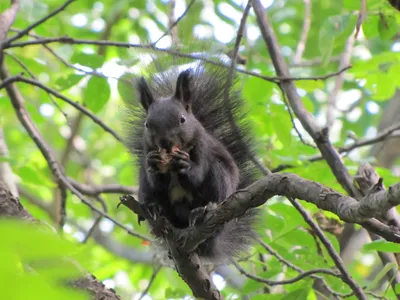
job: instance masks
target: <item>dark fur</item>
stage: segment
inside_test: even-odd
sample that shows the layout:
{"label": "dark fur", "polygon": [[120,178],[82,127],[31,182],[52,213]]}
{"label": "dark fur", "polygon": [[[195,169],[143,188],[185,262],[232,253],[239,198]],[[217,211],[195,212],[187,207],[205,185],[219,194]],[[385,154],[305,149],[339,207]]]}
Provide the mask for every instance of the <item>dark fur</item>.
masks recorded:
{"label": "dark fur", "polygon": [[[247,125],[243,121],[243,104],[234,82],[229,92],[228,103],[224,99],[224,87],[228,72],[227,68],[198,64],[181,72],[174,68],[167,70],[159,67],[156,73],[147,80],[141,78],[136,85],[143,110],[134,105],[129,109],[132,116],[127,139],[129,148],[138,159],[140,170],[140,180],[139,201],[147,204],[155,202],[161,206],[162,212],[174,226],[181,228],[189,226],[190,211],[205,206],[209,203],[220,203],[238,189],[245,187],[254,181],[256,172],[255,168],[250,160],[251,140]],[[247,249],[254,234],[252,227],[256,217],[256,212],[253,208],[243,216],[224,224],[214,236],[199,246],[199,255],[215,262],[223,262]],[[178,180],[177,184],[184,189],[186,194],[171,204],[169,197],[169,190],[172,173],[161,174],[149,172],[147,154],[159,148],[169,148],[175,144],[181,144],[181,149],[189,153],[190,167],[182,173],[173,173]],[[184,115],[185,121],[182,125],[180,115]]]}

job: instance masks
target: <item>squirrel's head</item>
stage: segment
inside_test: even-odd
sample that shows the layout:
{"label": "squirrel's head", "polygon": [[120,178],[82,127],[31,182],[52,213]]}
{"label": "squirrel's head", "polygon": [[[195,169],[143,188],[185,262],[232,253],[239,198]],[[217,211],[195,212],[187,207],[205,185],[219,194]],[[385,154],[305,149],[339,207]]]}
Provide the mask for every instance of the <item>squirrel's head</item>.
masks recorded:
{"label": "squirrel's head", "polygon": [[145,133],[146,142],[151,146],[166,149],[169,153],[174,146],[183,149],[187,149],[195,137],[198,122],[192,113],[190,84],[191,70],[189,69],[180,73],[177,79],[175,94],[169,97],[157,99],[153,96],[150,88],[144,78],[140,78],[137,87],[140,101],[146,112]]}

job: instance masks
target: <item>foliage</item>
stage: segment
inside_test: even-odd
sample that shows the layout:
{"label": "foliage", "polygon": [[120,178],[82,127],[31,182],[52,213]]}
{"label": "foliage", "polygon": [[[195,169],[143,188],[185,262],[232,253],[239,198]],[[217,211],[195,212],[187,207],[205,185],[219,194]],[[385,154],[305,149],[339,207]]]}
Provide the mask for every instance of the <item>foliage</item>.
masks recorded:
{"label": "foliage", "polygon": [[2,260],[0,276],[2,284],[2,294],[5,299],[88,299],[87,295],[68,286],[70,279],[82,277],[82,272],[72,260],[78,261],[83,264],[88,257],[82,247],[78,247],[72,242],[65,239],[62,239],[48,228],[43,226],[34,226],[13,221],[5,220],[0,221],[0,231],[2,238],[2,250],[1,248]]}
{"label": "foliage", "polygon": [[[102,219],[99,228],[103,232],[90,238],[83,250],[84,260],[77,242],[82,242],[97,215],[68,191],[65,228],[63,240],[45,230],[6,222],[0,223],[2,261],[0,271],[0,280],[5,286],[6,299],[86,299],[85,295],[58,285],[60,280],[77,274],[75,267],[66,257],[73,257],[125,299],[142,294],[153,274],[152,261],[137,259],[150,251],[149,244],[128,234],[108,220]],[[86,107],[108,126],[123,136],[123,98],[134,96],[134,91],[126,87],[118,88],[118,78],[126,73],[139,74],[147,49],[67,43],[51,43],[45,46],[33,45],[6,49],[5,64],[13,76],[23,72]],[[385,0],[367,0],[367,14],[351,55],[352,68],[346,72],[343,86],[337,98],[334,122],[330,136],[337,147],[350,143],[349,132],[358,137],[371,137],[378,125],[382,110],[400,86],[400,44],[393,39],[399,28],[400,16]],[[79,182],[99,185],[112,183],[128,186],[137,185],[137,171],[127,150],[120,142],[87,117],[81,118],[75,108],[35,86],[20,82],[17,86],[25,100],[25,104],[39,131],[63,163],[67,175]],[[361,1],[345,0],[339,1],[311,0],[311,25],[301,62],[293,63],[304,20],[304,1],[296,0],[264,1],[283,53],[294,77],[314,77],[336,72],[339,68],[338,58],[343,52],[348,39],[354,32]],[[290,172],[325,185],[339,192],[344,192],[325,161],[308,162],[308,158],[318,154],[318,150],[303,143],[293,125],[307,142],[313,141],[297,121],[293,123],[277,85],[257,77],[239,74],[242,93],[247,105],[248,115],[257,143],[257,154],[265,165],[272,169],[281,165],[292,165]],[[75,1],[64,10],[37,27],[21,41],[34,40],[38,37],[61,37],[66,35],[79,40],[108,40],[141,44],[155,41],[167,30],[171,7],[168,1],[134,1],[89,0]],[[0,124],[3,128],[10,155],[8,160],[24,192],[20,195],[22,203],[37,219],[54,225],[57,187],[46,161],[17,119],[11,103],[3,88],[0,92]],[[305,271],[334,266],[331,258],[309,230],[301,215],[284,199],[273,199],[264,206],[259,236],[285,259]],[[226,53],[234,47],[235,35],[243,10],[242,1],[201,1],[197,0],[177,25],[180,51],[186,53],[202,52]],[[257,26],[255,15],[251,10],[240,54],[248,59],[244,68],[273,77],[275,72]],[[359,284],[372,289],[378,284],[367,277],[380,262],[375,251],[399,252],[399,245],[379,240],[366,245],[346,267]],[[318,119],[320,126],[325,125],[328,99],[334,85],[336,77],[323,80],[298,80],[296,84],[306,109]],[[295,277],[299,274],[270,255],[261,260],[256,253],[265,253],[265,249],[256,244],[252,255],[241,265],[261,277],[272,280]],[[174,270],[165,267],[160,270],[150,288],[149,294],[153,299],[182,298],[192,293]],[[60,0],[23,1],[13,28],[21,30],[63,4]],[[294,283],[271,288],[275,294],[268,294],[268,299],[317,299],[313,278],[307,277]],[[265,299],[268,288],[263,284],[247,278],[242,288],[214,278],[227,298],[248,295],[253,299]],[[147,234],[146,227],[138,225],[136,216],[124,208],[117,209],[118,194],[101,194],[111,216],[136,232]],[[369,147],[355,149],[344,161],[353,175],[361,161],[370,157]],[[350,288],[339,278],[325,274],[318,274],[338,293],[351,293]],[[378,170],[389,186],[399,179],[386,170]],[[176,1],[176,16],[181,15],[189,1]],[[161,48],[169,47],[171,42],[168,35],[156,45]],[[339,244],[334,234],[326,234],[338,252]],[[304,204],[309,212],[316,213],[318,209],[314,205]],[[0,12],[8,8],[8,0],[0,3]],[[393,290],[384,291],[389,299],[394,297]],[[93,198],[94,204],[100,208],[102,203]],[[193,43],[193,35],[200,37]],[[73,135],[72,147],[68,146]],[[389,270],[384,268],[382,276]],[[46,264],[39,263],[46,258]]]}

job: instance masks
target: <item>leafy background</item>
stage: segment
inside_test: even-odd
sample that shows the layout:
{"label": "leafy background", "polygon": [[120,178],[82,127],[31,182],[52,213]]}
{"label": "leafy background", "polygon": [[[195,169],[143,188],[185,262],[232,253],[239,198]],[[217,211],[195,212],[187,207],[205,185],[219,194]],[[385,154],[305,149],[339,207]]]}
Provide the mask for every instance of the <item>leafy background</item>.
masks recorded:
{"label": "leafy background", "polygon": [[[63,230],[63,240],[43,229],[6,222],[0,224],[2,240],[0,278],[8,299],[86,299],[84,294],[62,288],[58,280],[76,274],[77,270],[65,257],[71,255],[106,285],[115,289],[122,299],[137,299],[148,284],[156,268],[148,255],[150,247],[148,243],[131,236],[108,220],[102,218],[95,233],[83,244],[86,234],[98,216],[74,196],[68,193],[66,225]],[[119,89],[117,78],[127,72],[138,72],[144,50],[120,47],[53,43],[46,48],[40,45],[6,49],[5,63],[13,76],[22,72],[85,106],[105,123],[123,135],[123,91]],[[329,135],[337,147],[353,141],[348,132],[359,138],[375,136],[385,105],[393,98],[400,83],[400,44],[397,36],[400,20],[400,14],[384,0],[368,0],[366,16],[351,55],[352,68],[346,72],[344,84],[337,98],[334,121]],[[64,166],[68,176],[81,183],[136,186],[137,172],[126,148],[111,135],[66,103],[29,84],[17,83],[27,108],[39,130]],[[301,62],[293,63],[304,20],[304,1],[296,0],[263,1],[274,27],[283,53],[291,67],[292,75],[306,77],[325,75],[339,70],[338,60],[356,25],[360,3],[352,0],[333,1],[325,0],[311,0],[311,27]],[[31,33],[46,37],[67,36],[82,40],[104,40],[138,43],[155,42],[167,29],[171,6],[169,1],[87,1],[74,1],[59,14],[34,29]],[[308,163],[307,159],[319,151],[303,143],[294,129],[286,106],[276,85],[253,76],[240,75],[240,83],[257,143],[257,153],[265,165],[272,169],[283,164],[294,165],[289,171],[344,193],[324,161]],[[57,189],[46,161],[16,118],[14,110],[3,88],[0,92],[0,121],[9,150],[9,161],[18,181],[22,203],[36,219],[56,227]],[[289,203],[281,199],[274,199],[265,204],[260,236],[282,256],[304,270],[331,267],[334,263],[324,249],[320,250],[303,219]],[[210,51],[216,53],[232,50],[244,3],[237,1],[196,1],[177,26],[182,52]],[[392,291],[378,281],[388,270],[388,266],[375,277],[369,275],[381,264],[375,250],[400,252],[398,244],[373,242],[357,252],[347,267],[357,281],[371,290],[377,286],[390,298],[395,297]],[[271,77],[275,72],[251,11],[246,33],[240,52],[247,60],[245,67]],[[303,80],[295,82],[304,104],[322,126],[326,124],[327,100],[335,82],[335,77],[324,80]],[[164,267],[159,271],[150,288],[147,299],[182,298],[192,293],[173,269]],[[259,276],[270,279],[295,277],[297,273],[271,257],[262,262],[256,254],[265,250],[256,244],[253,254],[242,265]],[[13,29],[23,29],[64,3],[59,0],[23,1]],[[265,299],[265,285],[248,278],[240,289],[221,276],[214,275],[215,282],[228,299],[247,295],[254,299]],[[316,299],[312,281],[309,277],[293,284],[273,288],[274,295],[268,295],[269,299]],[[116,209],[119,194],[101,194],[110,215],[136,232],[147,234],[146,226],[139,226],[135,216],[125,208]],[[369,146],[354,150],[345,159],[345,164],[353,174],[362,160],[371,160]],[[337,292],[349,293],[350,289],[338,278],[322,275]],[[395,168],[378,170],[388,186],[398,181]],[[176,1],[175,16],[181,15],[189,1]],[[168,35],[156,45],[161,48],[171,46]],[[306,141],[312,141],[296,120],[296,126]],[[57,260],[57,267],[32,261]],[[327,234],[339,252],[339,244],[335,235]],[[33,264],[36,275],[23,268],[24,264]],[[17,284],[25,286],[17,295],[13,294]],[[315,206],[304,204],[311,213],[318,212]],[[4,11],[10,3],[1,1],[0,11]],[[70,139],[74,126],[78,128],[70,147]],[[198,36],[198,42],[185,43]],[[101,203],[93,198],[94,203],[102,208]],[[104,75],[94,77],[93,72]]]}

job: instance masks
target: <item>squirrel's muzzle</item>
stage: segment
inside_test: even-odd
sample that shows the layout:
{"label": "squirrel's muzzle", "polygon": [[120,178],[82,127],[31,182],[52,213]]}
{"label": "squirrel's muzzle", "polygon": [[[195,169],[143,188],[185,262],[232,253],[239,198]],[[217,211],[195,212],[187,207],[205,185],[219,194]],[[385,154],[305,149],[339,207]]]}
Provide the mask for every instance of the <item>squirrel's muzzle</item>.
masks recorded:
{"label": "squirrel's muzzle", "polygon": [[173,145],[172,141],[171,141],[167,139],[163,138],[159,140],[158,144],[159,148],[166,149],[169,154],[171,151],[171,149]]}

